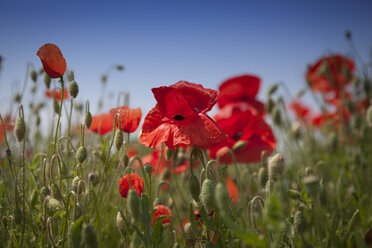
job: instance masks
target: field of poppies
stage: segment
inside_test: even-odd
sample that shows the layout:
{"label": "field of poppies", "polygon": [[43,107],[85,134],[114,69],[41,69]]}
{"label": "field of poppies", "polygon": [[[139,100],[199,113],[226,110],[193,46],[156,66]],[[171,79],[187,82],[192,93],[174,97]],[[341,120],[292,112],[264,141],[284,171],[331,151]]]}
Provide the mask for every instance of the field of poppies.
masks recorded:
{"label": "field of poppies", "polygon": [[[245,74],[231,77],[214,89],[205,88],[200,84],[184,81],[151,89],[157,104],[147,113],[142,113],[141,106],[129,107],[129,95],[124,96],[125,105],[112,107],[108,112],[91,113],[89,100],[85,105],[73,102],[79,93],[79,85],[74,79],[74,70],[66,70],[68,61],[56,45],[48,43],[34,50],[40,59],[39,70],[28,67],[24,90],[14,96],[13,109],[1,114],[0,133],[0,247],[263,247],[372,247],[372,108],[369,103],[372,96],[372,84],[369,65],[340,54],[321,56],[307,68],[302,90],[294,96],[284,84],[275,84],[269,88],[263,101],[257,98],[261,85],[259,76]],[[303,102],[304,94],[311,97],[313,104],[311,108]],[[53,116],[47,117],[41,113],[45,109],[54,109]],[[46,127],[40,124],[42,118],[51,118]],[[32,97],[41,90],[45,98]],[[108,83],[106,75],[101,78],[103,84]],[[217,114],[209,114],[214,107]],[[115,69],[124,70],[120,64]],[[350,33],[346,37],[352,43]]]}

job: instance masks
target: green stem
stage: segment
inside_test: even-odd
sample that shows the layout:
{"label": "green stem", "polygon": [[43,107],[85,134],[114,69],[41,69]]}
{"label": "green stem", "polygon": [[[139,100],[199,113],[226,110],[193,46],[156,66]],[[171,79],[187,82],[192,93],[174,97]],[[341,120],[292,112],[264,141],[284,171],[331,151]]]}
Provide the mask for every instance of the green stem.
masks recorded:
{"label": "green stem", "polygon": [[57,123],[56,129],[55,132],[54,146],[53,150],[53,154],[57,153],[56,152],[57,139],[59,126],[60,122],[61,114],[63,105],[64,95],[64,84],[63,77],[62,75],[60,79],[61,81],[61,92],[62,90],[61,102],[59,112]]}

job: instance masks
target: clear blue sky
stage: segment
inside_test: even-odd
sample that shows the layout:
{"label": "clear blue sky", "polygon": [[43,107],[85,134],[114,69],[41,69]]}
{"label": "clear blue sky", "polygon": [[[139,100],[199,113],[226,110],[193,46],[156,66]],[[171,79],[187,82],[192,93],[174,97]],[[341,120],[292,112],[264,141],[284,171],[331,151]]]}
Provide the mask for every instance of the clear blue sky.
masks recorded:
{"label": "clear blue sky", "polygon": [[280,81],[285,82],[294,93],[305,85],[304,74],[307,64],[315,62],[319,57],[331,53],[350,54],[351,50],[344,37],[345,30],[351,30],[357,47],[365,60],[369,59],[372,40],[372,1],[209,1],[205,0],[141,1],[20,1],[0,0],[0,55],[4,57],[2,73],[0,75],[0,111],[4,111],[10,99],[11,84],[17,81],[22,85],[27,62],[33,62],[37,69],[41,67],[40,59],[35,55],[39,47],[48,42],[59,46],[66,59],[68,68],[75,70],[75,78],[80,87],[79,100],[91,99],[93,114],[101,88],[99,78],[112,64],[121,63],[125,66],[125,71],[112,73],[109,78],[107,95],[112,91],[114,96],[105,102],[107,110],[116,104],[116,96],[119,91],[131,91],[131,107],[142,107],[144,116],[156,104],[150,89],[162,85],[168,85],[183,80],[202,84],[206,87],[217,89],[219,83],[228,77],[244,73],[250,73],[260,76],[262,80],[261,99],[264,99],[266,89],[270,84]]}

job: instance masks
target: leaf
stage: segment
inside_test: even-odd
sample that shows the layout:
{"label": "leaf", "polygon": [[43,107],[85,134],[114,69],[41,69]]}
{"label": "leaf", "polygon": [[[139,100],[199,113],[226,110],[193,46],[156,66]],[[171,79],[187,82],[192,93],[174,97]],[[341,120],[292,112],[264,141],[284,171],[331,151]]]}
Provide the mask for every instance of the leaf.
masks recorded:
{"label": "leaf", "polygon": [[81,216],[78,220],[71,224],[69,230],[69,234],[68,239],[69,243],[69,247],[75,248],[79,248],[82,247],[81,244],[82,239],[81,236],[82,226],[84,218],[84,216]]}

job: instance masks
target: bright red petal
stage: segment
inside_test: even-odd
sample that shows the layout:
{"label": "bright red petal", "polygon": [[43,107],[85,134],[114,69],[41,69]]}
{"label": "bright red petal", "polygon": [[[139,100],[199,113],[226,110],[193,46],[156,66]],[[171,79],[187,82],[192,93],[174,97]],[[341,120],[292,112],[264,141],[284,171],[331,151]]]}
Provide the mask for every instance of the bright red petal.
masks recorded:
{"label": "bright red petal", "polygon": [[44,69],[47,74],[52,78],[57,78],[62,77],[65,72],[66,68],[66,61],[63,56],[60,50],[57,46],[53,44],[47,43],[38,50],[37,54],[41,60]]}
{"label": "bright red petal", "polygon": [[116,114],[120,114],[121,126],[121,130],[128,133],[134,132],[138,128],[142,115],[141,109],[140,108],[132,109],[127,106],[122,106],[120,107],[114,108],[110,110],[110,114],[112,117],[112,119],[114,119]]}
{"label": "bright red petal", "polygon": [[103,135],[111,131],[113,127],[113,120],[110,114],[106,113],[104,114],[92,116],[92,121],[91,125],[90,130],[96,133]]}

